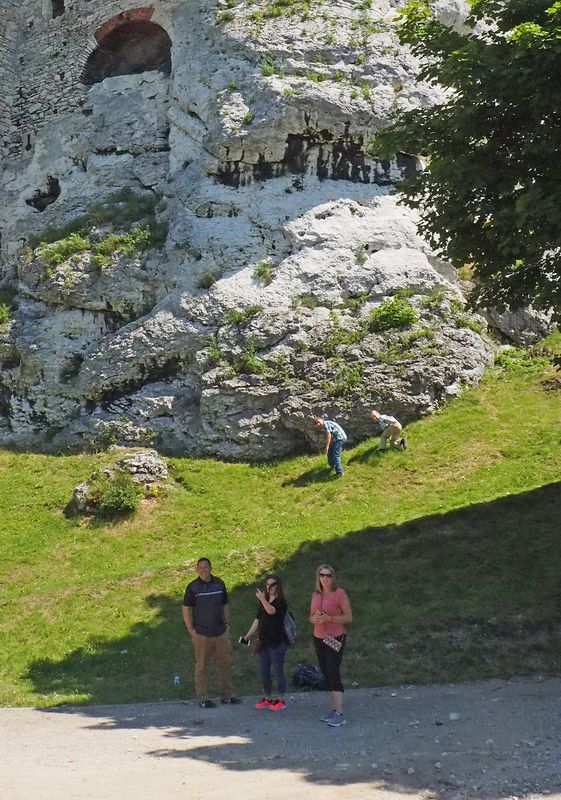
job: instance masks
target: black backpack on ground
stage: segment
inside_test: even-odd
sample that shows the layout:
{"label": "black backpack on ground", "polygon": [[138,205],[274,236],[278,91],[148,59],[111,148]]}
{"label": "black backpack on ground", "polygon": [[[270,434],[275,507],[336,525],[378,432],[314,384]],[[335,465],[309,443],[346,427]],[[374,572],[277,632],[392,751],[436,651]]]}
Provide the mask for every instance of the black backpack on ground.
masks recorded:
{"label": "black backpack on ground", "polygon": [[324,691],[327,689],[326,680],[324,674],[317,666],[307,663],[299,663],[294,672],[292,678],[292,682],[294,687],[307,689]]}

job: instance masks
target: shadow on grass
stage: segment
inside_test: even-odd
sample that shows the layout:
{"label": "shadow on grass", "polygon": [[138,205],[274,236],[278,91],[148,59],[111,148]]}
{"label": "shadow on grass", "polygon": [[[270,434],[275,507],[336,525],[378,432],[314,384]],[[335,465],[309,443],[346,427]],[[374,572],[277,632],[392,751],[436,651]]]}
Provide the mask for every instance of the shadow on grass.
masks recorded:
{"label": "shadow on grass", "polygon": [[377,461],[390,453],[390,449],[384,451],[380,451],[377,444],[364,450],[355,452],[355,454],[348,459],[348,465],[356,462],[360,463],[373,464],[377,463]]}
{"label": "shadow on grass", "polygon": [[329,467],[325,466],[326,467],[315,467],[305,472],[297,478],[284,481],[282,487],[289,486],[300,488],[313,484],[328,483],[335,480],[335,474]]}
{"label": "shadow on grass", "polygon": [[102,530],[116,528],[124,522],[134,517],[138,509],[123,511],[116,511],[109,513],[97,513],[81,511],[77,511],[71,501],[62,511],[66,519],[73,520],[85,529]]}
{"label": "shadow on grass", "polygon": [[[561,484],[553,484],[530,492],[408,522],[402,526],[363,529],[327,542],[308,541],[285,561],[267,565],[284,576],[290,603],[300,628],[300,640],[290,657],[311,661],[307,611],[316,565],[323,562],[334,564],[353,604],[354,618],[344,665],[347,680],[364,686],[457,681],[559,671],[561,660],[561,589],[558,581],[561,570]],[[133,710],[80,708],[76,713],[107,718],[102,727],[171,727],[174,747],[150,752],[153,757],[191,758],[217,763],[230,770],[291,768],[312,782],[339,784],[374,779],[363,764],[386,758],[390,775],[384,776],[385,787],[415,792],[431,786],[445,795],[451,788],[434,773],[434,756],[427,745],[434,740],[436,698],[427,705],[421,694],[400,713],[372,693],[352,710],[364,738],[348,746],[349,769],[337,769],[340,745],[325,736],[329,730],[315,722],[316,710],[295,702],[278,731],[294,737],[297,724],[307,725],[313,713],[315,727],[293,762],[273,756],[283,746],[273,736],[267,749],[258,749],[261,727],[253,734],[256,722],[237,716],[233,709],[218,709],[215,718],[206,715],[201,729],[200,709],[172,704],[160,715]],[[173,674],[185,675],[191,656],[180,616],[181,596],[150,596],[145,601],[156,611],[151,622],[134,625],[126,636],[115,641],[94,640],[86,650],[76,650],[60,660],[43,659],[30,664],[25,676],[42,696],[54,693],[86,697],[89,703],[153,701],[173,698]],[[507,794],[524,794],[527,783],[520,773],[517,748],[524,737],[539,735],[537,720],[517,716],[515,701],[500,713],[508,715],[493,736],[505,736],[504,752],[507,763],[512,749],[512,775]],[[490,757],[479,741],[454,770],[455,780],[478,782],[477,798],[507,796],[481,774]],[[254,582],[234,587],[230,595],[234,637],[245,630],[254,612]],[[256,665],[246,652],[235,651],[236,690],[242,693],[257,692]],[[421,762],[410,775],[404,766],[415,744],[410,736],[412,719],[428,721]],[[478,731],[489,723],[490,699],[476,707],[468,697],[464,711]],[[211,734],[243,737],[243,742],[195,746],[197,737]],[[542,772],[545,780],[538,790],[545,792],[559,787]],[[524,759],[537,768],[540,754],[538,747]],[[554,741],[561,741],[561,720],[556,715]],[[336,735],[354,736],[351,725]],[[457,710],[446,700],[441,713]],[[178,744],[183,738],[190,741],[184,751]],[[464,734],[456,730],[448,735],[462,738]],[[380,752],[369,751],[373,741]]]}

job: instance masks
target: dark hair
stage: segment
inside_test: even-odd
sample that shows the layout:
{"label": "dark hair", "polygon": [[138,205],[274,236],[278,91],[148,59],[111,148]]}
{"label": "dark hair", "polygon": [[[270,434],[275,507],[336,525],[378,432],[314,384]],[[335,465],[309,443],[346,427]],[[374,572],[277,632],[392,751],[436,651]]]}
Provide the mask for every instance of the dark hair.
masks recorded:
{"label": "dark hair", "polygon": [[202,557],[198,559],[197,563],[197,567],[198,567],[200,563],[205,561],[208,562],[210,569],[212,566],[210,559],[206,557]]}
{"label": "dark hair", "polygon": [[[277,584],[277,594],[276,596],[280,599],[285,599],[285,597],[281,579],[277,574],[268,574],[265,579],[265,585],[270,580],[275,580]],[[266,587],[265,593],[266,599],[269,600],[269,593]]]}

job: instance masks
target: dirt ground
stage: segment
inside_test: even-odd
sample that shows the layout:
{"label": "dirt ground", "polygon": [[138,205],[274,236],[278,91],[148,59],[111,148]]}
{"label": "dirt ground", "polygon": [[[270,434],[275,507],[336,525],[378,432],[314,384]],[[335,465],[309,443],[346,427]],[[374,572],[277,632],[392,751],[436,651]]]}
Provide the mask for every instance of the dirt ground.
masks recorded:
{"label": "dirt ground", "polygon": [[242,705],[203,710],[194,703],[177,702],[145,705],[35,709],[0,709],[0,797],[4,800],[176,800],[264,800],[349,800],[400,800],[420,798],[534,798],[545,795],[561,800],[561,678],[533,678],[454,685],[351,690],[346,693],[347,726],[337,730],[318,720],[326,707],[326,695],[319,693],[293,695],[285,712],[254,711],[255,698],[245,698]]}

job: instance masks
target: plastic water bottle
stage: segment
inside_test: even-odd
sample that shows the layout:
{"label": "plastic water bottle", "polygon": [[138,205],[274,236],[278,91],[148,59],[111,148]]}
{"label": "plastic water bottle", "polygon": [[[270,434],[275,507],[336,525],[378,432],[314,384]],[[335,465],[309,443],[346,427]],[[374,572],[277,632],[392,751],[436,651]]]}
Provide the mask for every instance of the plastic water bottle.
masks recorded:
{"label": "plastic water bottle", "polygon": [[175,686],[179,686],[181,680],[179,675],[175,675],[173,681],[173,685]]}

